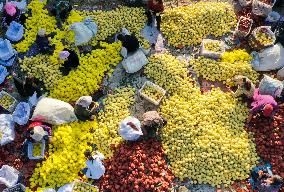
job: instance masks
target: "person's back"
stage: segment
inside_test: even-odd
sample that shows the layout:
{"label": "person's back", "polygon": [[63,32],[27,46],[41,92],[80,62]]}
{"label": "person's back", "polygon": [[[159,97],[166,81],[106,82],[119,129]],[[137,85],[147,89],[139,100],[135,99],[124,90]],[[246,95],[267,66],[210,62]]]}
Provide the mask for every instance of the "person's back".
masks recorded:
{"label": "person's back", "polygon": [[132,53],[138,50],[139,46],[139,42],[135,35],[133,34],[129,35],[125,35],[125,39],[122,43],[123,47],[125,47],[127,49],[128,53]]}

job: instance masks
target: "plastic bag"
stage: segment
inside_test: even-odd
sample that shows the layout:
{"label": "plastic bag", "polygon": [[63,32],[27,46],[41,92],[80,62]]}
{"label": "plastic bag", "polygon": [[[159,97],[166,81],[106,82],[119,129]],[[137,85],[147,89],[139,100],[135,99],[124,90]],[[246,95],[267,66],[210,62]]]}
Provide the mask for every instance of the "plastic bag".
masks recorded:
{"label": "plastic bag", "polygon": [[37,104],[37,105],[35,109],[31,120],[34,121],[39,121],[48,123],[54,125],[61,125],[59,124],[69,123],[77,120],[76,116],[74,112],[74,108],[69,104],[65,102],[56,99],[48,98],[42,98]]}
{"label": "plastic bag", "polygon": [[[143,133],[141,129],[141,124],[139,120],[138,119],[131,116],[129,116],[123,120],[120,125],[118,132],[123,139],[130,141],[134,141],[138,139],[139,139],[140,136],[144,134]],[[134,129],[129,125],[126,124],[130,122],[133,123],[136,127],[138,130],[138,131]]]}
{"label": "plastic bag", "polygon": [[6,78],[9,74],[6,68],[6,67],[0,65],[0,84],[2,84],[5,80]]}
{"label": "plastic bag", "polygon": [[282,93],[283,87],[284,87],[283,82],[280,81],[272,78],[266,75],[264,75],[264,77],[261,81],[259,85],[259,93],[262,95],[270,95],[274,97],[274,98],[282,96],[281,95],[281,91]]}
{"label": "plastic bag", "polygon": [[56,192],[56,190],[51,188],[47,188],[49,189],[46,189],[42,192]]}
{"label": "plastic bag", "polygon": [[1,169],[0,170],[0,183],[4,184],[8,187],[12,187],[14,185],[18,182],[19,174],[19,172],[15,169],[12,167],[7,165],[3,165]]}
{"label": "plastic bag", "polygon": [[103,154],[99,153],[98,154],[93,156],[94,160],[88,160],[86,163],[87,166],[86,177],[92,179],[98,179],[102,176],[103,176],[105,172],[105,168],[102,162],[102,161],[104,158]]}
{"label": "plastic bag", "polygon": [[11,142],[15,139],[15,135],[14,126],[13,120],[11,115],[7,114],[1,114],[0,117],[0,144],[1,146],[7,144]]}
{"label": "plastic bag", "polygon": [[6,35],[7,39],[8,39],[15,42],[19,41],[22,39],[24,32],[24,28],[22,24],[21,26],[21,24],[14,21],[12,21],[6,32]]}
{"label": "plastic bag", "polygon": [[77,46],[88,43],[92,38],[93,37],[93,33],[85,24],[81,22],[76,22],[78,23],[73,23],[70,28],[70,29],[74,31],[75,35],[75,45]]}
{"label": "plastic bag", "polygon": [[65,185],[60,187],[57,192],[72,192],[73,187],[73,183],[68,183],[70,184],[65,184]]}
{"label": "plastic bag", "polygon": [[87,18],[84,20],[84,24],[92,31],[93,35],[93,37],[97,34],[98,28],[97,24],[94,22],[93,22],[91,18]]}
{"label": "plastic bag", "polygon": [[127,58],[127,49],[124,47],[122,47],[120,53],[123,57],[123,58]]}
{"label": "plastic bag", "polygon": [[138,49],[136,52],[131,55],[130,55],[125,59],[122,61],[122,65],[128,74],[129,73],[134,73],[138,71],[145,65],[148,63],[148,59],[147,58],[141,49]]}
{"label": "plastic bag", "polygon": [[24,11],[26,10],[27,4],[26,0],[23,0],[19,2],[17,1],[11,1],[11,3],[13,3],[19,10],[23,12]]}
{"label": "plastic bag", "polygon": [[12,115],[13,117],[14,122],[15,122],[20,125],[25,125],[28,121],[30,116],[31,108],[29,104],[25,102],[20,102],[17,106],[15,110]]}
{"label": "plastic bag", "polygon": [[274,11],[273,11],[269,13],[265,21],[267,22],[271,22],[272,23],[277,22],[280,18],[281,17],[279,13]]}
{"label": "plastic bag", "polygon": [[252,53],[253,58],[254,58],[251,63],[254,70],[259,71],[269,71],[279,69],[283,67],[284,67],[284,49],[280,43],[278,43],[273,46],[265,49],[258,53],[258,54],[255,52]]}
{"label": "plastic bag", "polygon": [[34,93],[30,98],[29,96],[28,102],[31,108],[34,106],[36,106],[36,105],[39,100],[39,98],[37,98],[37,94],[35,91]]}
{"label": "plastic bag", "polygon": [[284,67],[278,71],[277,74],[277,78],[280,80],[284,80]]}

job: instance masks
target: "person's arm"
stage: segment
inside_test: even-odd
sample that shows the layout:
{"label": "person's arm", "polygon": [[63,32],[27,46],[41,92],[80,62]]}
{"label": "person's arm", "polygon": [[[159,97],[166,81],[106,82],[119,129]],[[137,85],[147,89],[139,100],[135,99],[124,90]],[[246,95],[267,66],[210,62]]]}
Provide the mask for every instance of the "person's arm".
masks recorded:
{"label": "person's arm", "polygon": [[233,93],[234,97],[238,97],[243,94],[243,89],[240,87],[238,87],[236,91]]}

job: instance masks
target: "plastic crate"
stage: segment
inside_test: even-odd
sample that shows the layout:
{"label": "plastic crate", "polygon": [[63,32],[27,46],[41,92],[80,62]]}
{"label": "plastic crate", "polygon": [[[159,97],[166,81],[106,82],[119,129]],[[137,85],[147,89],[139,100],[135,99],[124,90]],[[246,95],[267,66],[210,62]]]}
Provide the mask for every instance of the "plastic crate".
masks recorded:
{"label": "plastic crate", "polygon": [[[70,192],[99,192],[99,190],[97,186],[92,185],[88,183],[83,182],[78,180],[75,180],[72,184],[72,191]],[[87,189],[81,189],[76,187],[81,186],[89,188]]]}
{"label": "plastic crate", "polygon": [[[237,34],[241,36],[245,37],[249,35],[252,27],[253,21],[254,20],[241,16],[237,24],[236,31]],[[249,28],[248,31],[243,31],[239,29],[240,22],[243,20],[248,20],[246,21],[250,22]]]}
{"label": "plastic crate", "polygon": [[250,6],[252,4],[252,0],[239,0],[239,4],[243,7]]}
{"label": "plastic crate", "polygon": [[[203,39],[202,43],[201,44],[201,48],[200,55],[207,57],[216,58],[216,59],[220,58],[225,51],[225,45],[223,41],[217,40],[207,39]],[[206,50],[205,45],[207,43],[219,43],[220,45],[220,51],[217,52]]]}
{"label": "plastic crate", "polygon": [[16,106],[17,102],[17,100],[12,96],[6,92],[5,91],[1,91],[0,94],[0,101],[2,98],[2,97],[6,96],[10,98],[12,98],[10,99],[14,101],[12,103],[9,107],[5,107],[1,105],[1,101],[0,103],[0,106],[11,113],[13,112]]}
{"label": "plastic crate", "polygon": [[3,192],[25,192],[26,191],[26,187],[23,185],[19,183],[20,184],[17,184],[9,188],[4,189]]}
{"label": "plastic crate", "polygon": [[[139,91],[140,96],[144,98],[148,101],[154,104],[155,105],[159,105],[163,97],[165,96],[166,92],[164,89],[157,85],[149,81],[146,81],[142,87]],[[143,90],[146,86],[148,86],[152,87],[157,90],[161,92],[162,94],[162,96],[157,100],[154,99],[150,97],[142,92]]]}
{"label": "plastic crate", "polygon": [[275,1],[271,3],[271,5],[264,3],[258,0],[253,0],[252,3],[252,13],[259,16],[267,16],[272,10],[273,5],[275,2]]}
{"label": "plastic crate", "polygon": [[31,160],[39,160],[44,159],[44,157],[46,146],[46,141],[43,139],[41,143],[41,155],[39,156],[33,156],[33,149],[34,147],[32,142],[29,142],[28,145],[28,158]]}

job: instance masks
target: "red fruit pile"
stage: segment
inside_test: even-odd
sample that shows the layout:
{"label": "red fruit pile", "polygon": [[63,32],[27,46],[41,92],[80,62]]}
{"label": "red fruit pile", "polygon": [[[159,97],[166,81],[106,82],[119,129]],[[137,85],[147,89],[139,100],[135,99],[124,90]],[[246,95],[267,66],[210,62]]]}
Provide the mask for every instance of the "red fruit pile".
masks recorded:
{"label": "red fruit pile", "polygon": [[164,158],[165,155],[160,142],[153,140],[149,140],[135,143],[125,143],[120,145],[116,151],[112,159],[106,160],[104,164],[106,168],[105,174],[100,183],[100,187],[102,191],[121,192],[130,192],[128,191],[137,192],[153,191],[155,192],[166,191],[169,189],[171,181],[175,178],[168,168],[166,162]]}
{"label": "red fruit pile", "polygon": [[242,17],[239,22],[238,29],[239,30],[245,32],[249,32],[251,24],[252,24],[252,20],[251,20],[247,18]]}
{"label": "red fruit pile", "polygon": [[261,158],[270,162],[272,166],[272,172],[281,176],[284,177],[284,162],[283,164],[284,151],[284,106],[282,106],[277,113],[276,113],[272,122],[264,118],[257,117],[252,120],[253,125],[252,128],[249,128],[249,131],[253,131],[254,135],[258,153]]}

